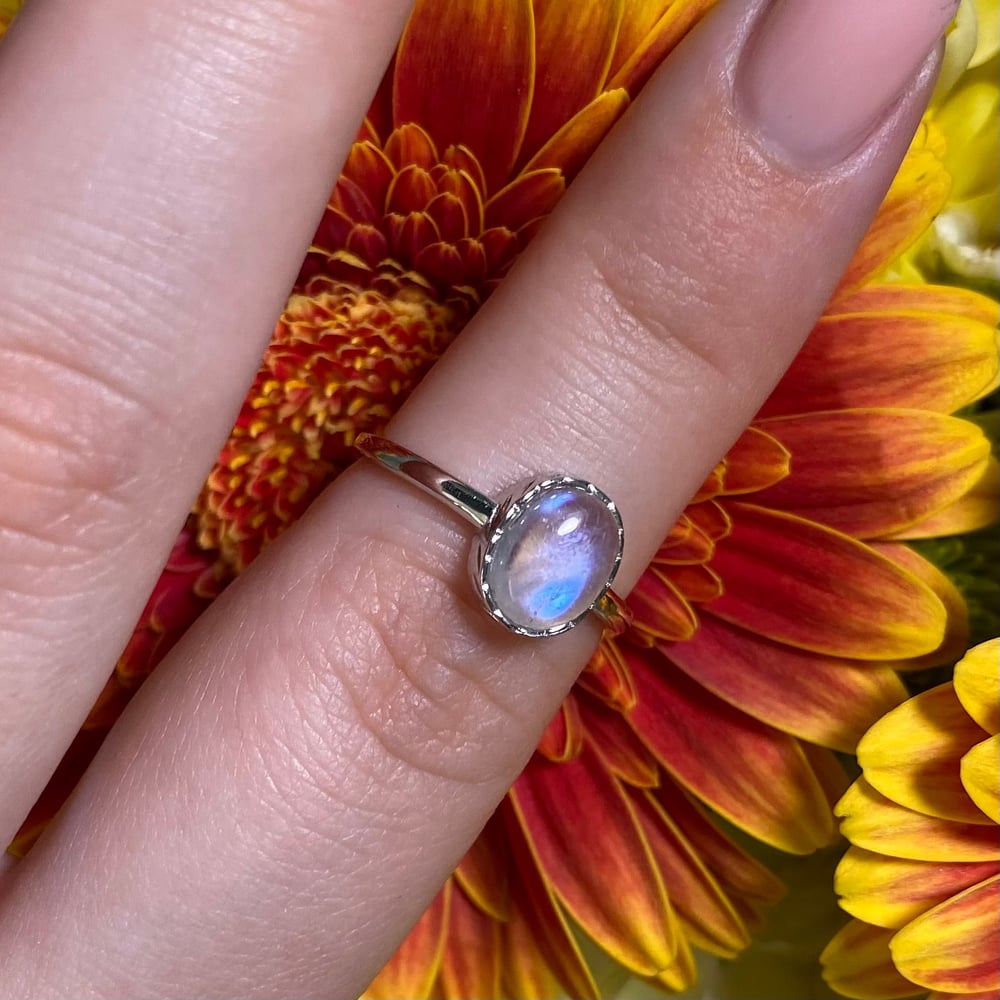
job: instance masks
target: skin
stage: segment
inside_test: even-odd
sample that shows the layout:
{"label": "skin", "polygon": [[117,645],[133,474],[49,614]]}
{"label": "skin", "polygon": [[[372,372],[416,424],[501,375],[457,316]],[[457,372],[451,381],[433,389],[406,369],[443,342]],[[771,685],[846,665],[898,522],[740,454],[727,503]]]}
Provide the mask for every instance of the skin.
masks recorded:
{"label": "skin", "polygon": [[[0,820],[11,837],[101,689],[237,411],[356,128],[404,23],[408,5],[397,0],[100,0],[37,0],[24,11],[0,51],[0,94],[32,96],[0,108],[0,513]],[[361,991],[407,932],[504,794],[599,638],[596,623],[543,642],[509,636],[474,606],[464,568],[470,531],[447,510],[365,462],[352,468],[210,608],[133,701],[67,807],[23,864],[10,864],[0,886],[1,996],[352,996]],[[658,75],[579,179],[518,267],[394,421],[390,435],[489,493],[539,470],[562,469],[595,482],[620,504],[628,537],[617,589],[626,594],[696,487],[754,414],[813,324],[880,201],[913,132],[934,75],[933,59],[863,143],[836,164],[800,166],[767,142],[739,98],[738,53],[762,3],[723,5]]]}

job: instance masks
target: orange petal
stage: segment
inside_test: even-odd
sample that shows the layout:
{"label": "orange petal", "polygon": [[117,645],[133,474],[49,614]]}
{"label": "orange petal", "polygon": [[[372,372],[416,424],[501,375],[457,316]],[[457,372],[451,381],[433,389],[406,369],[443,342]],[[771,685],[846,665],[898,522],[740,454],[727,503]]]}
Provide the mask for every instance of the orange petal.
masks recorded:
{"label": "orange petal", "polygon": [[629,0],[625,7],[624,14],[620,27],[611,69],[612,73],[616,72],[626,60],[638,50],[649,35],[667,7],[676,0]]}
{"label": "orange petal", "polygon": [[993,299],[985,295],[955,286],[935,285],[873,284],[862,287],[850,295],[839,297],[828,305],[825,315],[831,317],[861,313],[881,313],[934,314],[953,317],[964,317],[990,328],[996,328],[1000,319],[1000,305]]}
{"label": "orange petal", "polygon": [[897,933],[891,943],[892,956],[901,973],[926,988],[960,993],[997,990],[1000,985],[1000,922],[998,918],[998,877],[994,876],[948,900],[919,917]]}
{"label": "orange petal", "polygon": [[571,691],[564,700],[544,731],[537,747],[537,751],[549,760],[555,762],[561,762],[571,759],[580,753],[583,745],[584,731],[577,700]]}
{"label": "orange petal", "polygon": [[997,872],[997,861],[957,863],[891,858],[852,846],[838,864],[834,885],[842,907],[854,917],[880,927],[899,929],[927,910]]}
{"label": "orange petal", "polygon": [[509,894],[509,874],[511,866],[510,854],[500,820],[494,816],[488,822],[455,870],[455,877],[460,887],[480,909],[499,921],[507,920],[510,911]]}
{"label": "orange petal", "polygon": [[885,664],[897,670],[910,670],[936,667],[953,662],[963,655],[968,646],[969,636],[968,608],[962,594],[948,576],[928,560],[906,545],[896,542],[868,542],[871,548],[925,583],[937,596],[946,610],[947,622],[942,644],[931,653]]}
{"label": "orange petal", "polygon": [[1000,733],[1000,639],[992,639],[971,649],[956,666],[953,679],[956,695],[968,714],[987,732],[993,734]]}
{"label": "orange petal", "polygon": [[624,7],[624,0],[610,0],[597,4],[570,4],[548,0],[534,0],[536,51],[535,91],[522,151],[522,158],[530,157],[579,111],[600,93],[608,72],[615,47]]}
{"label": "orange petal", "polygon": [[500,226],[512,230],[517,230],[530,221],[548,215],[565,191],[565,180],[561,172],[554,168],[523,173],[499,191],[485,205],[485,226],[490,227]]}
{"label": "orange petal", "polygon": [[624,88],[604,92],[583,108],[551,136],[523,168],[527,172],[548,168],[557,168],[568,181],[574,177],[628,106],[629,98]]}
{"label": "orange petal", "polygon": [[[635,95],[659,64],[716,1],[714,0],[675,0],[667,5],[661,1],[659,6],[666,8],[637,48],[624,61],[609,80],[609,87],[623,87]],[[615,62],[620,62],[617,52]]]}
{"label": "orange petal", "polygon": [[901,805],[930,816],[967,823],[985,823],[990,822],[969,798],[961,781],[960,766],[961,757],[983,738],[983,731],[967,714],[956,696],[951,683],[947,683],[913,697],[890,712],[872,727],[859,744],[858,760],[867,781],[879,792]]}
{"label": "orange petal", "polygon": [[961,780],[965,791],[986,817],[993,823],[1000,823],[1000,790],[998,790],[998,759],[1000,759],[1000,736],[994,736],[976,745],[965,754],[961,762]]}
{"label": "orange petal", "polygon": [[450,878],[409,934],[363,995],[363,1000],[397,1000],[402,997],[423,1000],[429,996],[440,968],[449,922],[448,915],[453,887]]}
{"label": "orange petal", "polygon": [[534,77],[534,23],[531,0],[417,0],[397,50],[393,97],[393,114],[396,125],[415,122],[434,138],[439,150],[454,144],[467,146],[483,166],[488,190],[494,190],[507,178],[517,159],[526,128],[532,100]]}
{"label": "orange petal", "polygon": [[781,481],[789,474],[791,454],[775,437],[758,427],[750,426],[730,448],[725,457],[723,478],[726,495],[756,492]]}
{"label": "orange petal", "polygon": [[517,878],[511,881],[511,915],[503,926],[505,964],[501,974],[507,995],[519,997],[551,997],[554,979],[570,996],[588,1000],[598,998],[598,989],[563,912],[556,904],[552,886],[543,877],[509,795],[500,808]]}
{"label": "orange petal", "polygon": [[628,605],[634,616],[633,627],[640,632],[659,639],[683,641],[694,635],[698,624],[697,616],[689,604],[680,594],[666,576],[653,569],[645,572],[628,596]]}
{"label": "orange petal", "polygon": [[[949,413],[969,404],[996,380],[998,365],[996,328],[960,315],[921,314],[893,311],[827,316],[816,325],[796,359],[760,412],[765,417],[857,408],[888,407],[921,409]],[[900,310],[906,303],[896,303]]]}
{"label": "orange petal", "polygon": [[1000,518],[1000,467],[995,456],[990,456],[978,481],[955,502],[926,519],[908,527],[893,537],[903,540],[910,539],[933,538],[969,532],[995,524]]}
{"label": "orange petal", "polygon": [[827,657],[775,643],[705,613],[697,632],[690,641],[663,646],[665,654],[687,674],[730,704],[779,729],[817,744],[850,753],[854,751],[858,741],[875,721],[906,698],[906,689],[892,670],[863,666],[856,661]]}
{"label": "orange petal", "polygon": [[944,205],[951,186],[951,180],[937,154],[927,143],[927,131],[924,126],[919,133],[902,164],[888,193],[843,278],[834,299],[855,289],[887,265],[924,232]]}
{"label": "orange petal", "polygon": [[983,991],[979,991],[970,993],[964,991],[960,994],[956,994],[949,992],[943,992],[933,991],[927,995],[926,1000],[997,1000],[997,991],[993,989]]}
{"label": "orange petal", "polygon": [[723,702],[662,658],[653,667],[652,656],[627,655],[638,695],[637,705],[629,714],[629,721],[663,766],[675,779],[736,825],[764,841],[792,853],[807,853],[829,842],[834,830],[827,800],[797,741]]}
{"label": "orange petal", "polygon": [[937,650],[945,632],[946,614],[942,603],[925,584],[860,542],[805,519],[743,503],[727,504],[734,521],[732,533],[718,544],[711,565],[724,581],[727,593],[706,607],[714,614],[734,624],[780,642],[828,655],[869,660],[896,660]]}
{"label": "orange petal", "polygon": [[[459,890],[454,890],[451,897],[449,928],[440,968],[440,979],[445,996],[474,997],[478,1000],[489,1000],[500,995],[500,924],[482,911]],[[400,998],[410,994],[399,994]]]}
{"label": "orange petal", "polygon": [[587,750],[569,763],[552,764],[536,756],[511,788],[510,797],[544,878],[576,922],[621,964],[640,974],[651,975],[670,964],[676,952],[678,932],[676,920],[636,817],[621,788],[596,755]]}
{"label": "orange petal", "polygon": [[601,643],[582,674],[577,678],[577,684],[620,713],[626,711],[635,704],[636,697],[630,673],[616,643],[609,641]]}
{"label": "orange petal", "polygon": [[997,853],[997,828],[977,823],[954,822],[926,815],[907,808],[885,797],[861,777],[850,788],[836,807],[836,814],[842,818],[841,831],[846,838],[859,847],[894,857],[933,861],[956,862],[996,861]]}
{"label": "orange petal", "polygon": [[654,757],[637,736],[620,711],[614,710],[594,698],[580,698],[580,706],[589,744],[614,776],[635,787],[646,788],[655,787],[659,779],[659,767]]}
{"label": "orange petal", "polygon": [[766,420],[761,425],[794,455],[789,476],[756,496],[755,501],[796,513],[862,539],[896,533],[953,504],[979,480],[989,456],[990,443],[977,425],[954,417],[920,410],[857,409]]}
{"label": "orange petal", "polygon": [[889,1000],[917,995],[922,992],[919,987],[902,977],[893,963],[888,943],[895,932],[853,920],[834,936],[820,957],[825,981],[838,992],[858,1000]]}
{"label": "orange petal", "polygon": [[693,799],[669,778],[664,777],[659,786],[650,791],[665,812],[690,843],[696,844],[699,856],[719,884],[731,896],[758,903],[773,903],[785,896],[785,886],[770,870],[735,844]]}
{"label": "orange petal", "polygon": [[693,603],[704,603],[719,597],[724,591],[723,583],[716,573],[704,564],[680,564],[661,563],[653,570],[669,581],[672,586],[681,594],[686,601]]}
{"label": "orange petal", "polygon": [[638,816],[664,882],[669,888],[670,899],[685,935],[691,944],[722,957],[733,957],[745,948],[750,941],[747,929],[727,897],[700,858],[696,849],[687,839],[656,799],[646,792],[630,791],[629,798]]}

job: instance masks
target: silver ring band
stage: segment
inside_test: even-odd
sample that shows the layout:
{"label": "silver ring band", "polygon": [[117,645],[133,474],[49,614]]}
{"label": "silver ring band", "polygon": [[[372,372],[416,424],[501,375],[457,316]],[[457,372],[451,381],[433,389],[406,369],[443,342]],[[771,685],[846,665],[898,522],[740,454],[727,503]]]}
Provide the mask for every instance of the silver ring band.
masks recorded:
{"label": "silver ring band", "polygon": [[614,502],[590,482],[565,475],[546,475],[515,486],[498,502],[416,454],[387,439],[363,433],[354,442],[359,452],[451,507],[480,530],[469,557],[473,583],[488,614],[515,634],[533,637],[551,636],[567,631],[591,613],[598,615],[612,634],[622,634],[631,618],[623,600],[610,589],[621,560],[624,537],[622,520]]}

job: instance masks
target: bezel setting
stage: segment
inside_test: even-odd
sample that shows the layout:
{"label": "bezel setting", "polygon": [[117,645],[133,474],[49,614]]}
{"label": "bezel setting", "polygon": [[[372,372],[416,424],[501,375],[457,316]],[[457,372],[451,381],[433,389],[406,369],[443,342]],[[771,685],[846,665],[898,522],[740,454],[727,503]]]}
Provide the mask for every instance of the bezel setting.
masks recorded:
{"label": "bezel setting", "polygon": [[[611,588],[621,562],[624,542],[624,531],[621,516],[614,501],[592,483],[574,477],[554,474],[517,485],[500,501],[470,553],[470,567],[474,585],[486,610],[492,618],[516,634],[528,637],[549,637],[568,631],[594,610]],[[518,520],[548,492],[568,489],[577,491],[599,500],[612,516],[617,529],[617,548],[610,573],[594,600],[575,616],[545,628],[534,628],[512,620],[497,604],[489,581],[490,568],[497,545]]]}

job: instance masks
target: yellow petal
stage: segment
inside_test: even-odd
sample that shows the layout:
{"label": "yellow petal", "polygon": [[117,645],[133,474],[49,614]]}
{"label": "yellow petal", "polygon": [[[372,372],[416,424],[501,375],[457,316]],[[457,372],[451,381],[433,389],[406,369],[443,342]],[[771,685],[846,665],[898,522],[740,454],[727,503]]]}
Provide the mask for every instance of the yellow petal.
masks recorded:
{"label": "yellow petal", "polygon": [[891,711],[874,725],[862,739],[858,747],[858,760],[868,782],[882,794],[904,806],[927,815],[968,823],[989,823],[965,791],[960,774],[960,760],[983,736],[982,730],[969,716],[957,698],[952,684],[947,683],[914,697]]}
{"label": "yellow petal", "polygon": [[997,871],[996,861],[946,863],[934,861],[892,858],[853,846],[844,855],[836,869],[835,886],[843,909],[859,919],[879,927],[899,929],[931,908],[985,879]]}
{"label": "yellow petal", "polygon": [[841,930],[829,943],[820,957],[824,978],[831,987],[846,996],[864,1000],[885,1000],[913,996],[921,992],[920,988],[902,977],[893,963],[888,944],[895,932],[854,920]]}
{"label": "yellow petal", "polygon": [[966,753],[961,762],[961,780],[969,796],[990,820],[995,823],[1000,822],[1000,790],[998,790],[998,754],[1000,754],[1000,734],[983,741]]}
{"label": "yellow petal", "polygon": [[842,818],[841,831],[851,842],[866,849],[895,857],[949,862],[968,861],[995,861],[997,857],[997,830],[993,825],[953,822],[925,815],[894,802],[882,795],[861,777],[854,783],[837,805],[836,814]]}
{"label": "yellow petal", "polygon": [[957,697],[968,714],[987,732],[993,734],[1000,734],[1000,654],[1000,639],[992,639],[971,649],[955,667],[954,684]]}
{"label": "yellow petal", "polygon": [[903,975],[927,988],[963,994],[996,989],[1000,984],[998,953],[1000,946],[1000,922],[998,918],[998,877],[994,876],[948,900],[919,917],[896,934],[890,946],[895,964]]}

